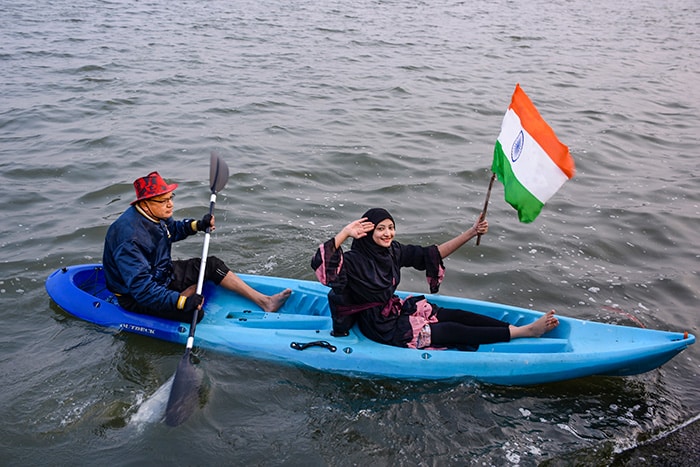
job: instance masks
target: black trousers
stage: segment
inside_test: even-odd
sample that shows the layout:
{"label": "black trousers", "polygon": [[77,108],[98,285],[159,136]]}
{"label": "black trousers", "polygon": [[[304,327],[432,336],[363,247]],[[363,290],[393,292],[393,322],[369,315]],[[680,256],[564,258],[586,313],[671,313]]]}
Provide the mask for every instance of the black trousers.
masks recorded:
{"label": "black trousers", "polygon": [[438,308],[436,316],[439,322],[430,324],[432,345],[437,346],[455,347],[475,350],[481,344],[510,341],[510,332],[508,323],[486,316],[467,311],[444,308]]}
{"label": "black trousers", "polygon": [[[197,283],[201,266],[201,258],[192,258],[187,260],[179,260],[173,261],[173,276],[172,280],[168,286],[169,289],[180,292]],[[125,309],[134,312],[182,322],[192,322],[194,312],[185,312],[176,309],[170,310],[156,310],[140,304],[130,295],[123,294],[117,297],[120,306]],[[219,285],[230,269],[216,256],[208,256],[205,269],[205,279],[213,282]],[[198,323],[203,317],[203,311],[199,310]]]}
{"label": "black trousers", "polygon": [[[192,258],[187,260],[179,260],[173,261],[173,279],[167,288],[180,292],[197,283],[199,275],[201,263],[201,258]],[[229,269],[222,260],[215,256],[208,256],[205,269],[205,281],[208,280],[219,285],[229,271]]]}

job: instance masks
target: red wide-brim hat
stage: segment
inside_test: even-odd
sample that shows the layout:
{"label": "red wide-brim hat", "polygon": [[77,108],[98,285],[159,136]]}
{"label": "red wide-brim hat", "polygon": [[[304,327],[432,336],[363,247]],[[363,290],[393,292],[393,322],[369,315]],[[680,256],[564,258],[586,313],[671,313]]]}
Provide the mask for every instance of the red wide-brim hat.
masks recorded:
{"label": "red wide-brim hat", "polygon": [[174,191],[178,187],[178,183],[167,184],[159,174],[155,171],[144,177],[135,180],[133,184],[136,194],[136,199],[129,204],[133,205],[139,201],[151,198]]}

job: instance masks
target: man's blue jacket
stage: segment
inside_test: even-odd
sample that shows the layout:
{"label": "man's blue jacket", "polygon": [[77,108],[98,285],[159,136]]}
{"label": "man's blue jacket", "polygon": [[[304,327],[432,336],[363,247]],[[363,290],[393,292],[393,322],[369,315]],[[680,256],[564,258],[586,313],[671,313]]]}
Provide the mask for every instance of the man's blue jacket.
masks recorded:
{"label": "man's blue jacket", "polygon": [[107,287],[113,293],[132,296],[140,305],[148,307],[156,311],[175,311],[180,294],[176,291],[168,289],[173,273],[171,253],[172,243],[186,238],[196,233],[192,219],[176,221],[171,218],[164,220],[153,219],[137,207],[132,205],[109,227],[105,240],[103,255],[103,265]]}

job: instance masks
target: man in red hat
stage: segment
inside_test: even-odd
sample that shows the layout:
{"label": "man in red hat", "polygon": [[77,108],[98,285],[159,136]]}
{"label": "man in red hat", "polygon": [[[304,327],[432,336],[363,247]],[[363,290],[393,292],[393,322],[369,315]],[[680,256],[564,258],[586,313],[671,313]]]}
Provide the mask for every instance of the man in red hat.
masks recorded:
{"label": "man in red hat", "polygon": [[[115,294],[120,305],[127,310],[190,323],[194,312],[198,312],[200,321],[203,316],[201,309],[203,297],[195,293],[202,258],[172,261],[171,245],[209,227],[214,230],[214,217],[207,213],[201,220],[187,219],[177,221],[172,218],[174,191],[179,184],[167,184],[157,172],[152,173],[134,181],[136,198],[128,209],[109,227],[105,240],[103,256],[103,266],[108,289]],[[266,312],[276,312],[284,303],[291,293],[289,289],[272,296],[265,295],[250,287],[215,256],[208,256],[205,271],[205,279],[212,281],[249,299]]]}

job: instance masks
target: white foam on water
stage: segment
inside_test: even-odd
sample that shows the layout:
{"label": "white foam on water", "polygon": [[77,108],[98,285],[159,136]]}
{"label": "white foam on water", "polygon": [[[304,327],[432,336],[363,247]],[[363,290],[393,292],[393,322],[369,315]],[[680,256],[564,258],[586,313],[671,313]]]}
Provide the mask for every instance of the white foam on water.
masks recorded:
{"label": "white foam on water", "polygon": [[146,424],[160,422],[164,417],[167,404],[174,379],[174,374],[160,387],[155,391],[153,395],[144,401],[129,421],[129,425],[133,426],[142,427]]}
{"label": "white foam on water", "polygon": [[659,441],[669,436],[693,423],[697,422],[700,418],[700,413],[682,423],[661,432],[639,444],[636,440],[624,439],[617,439],[613,451],[615,454],[620,454],[638,447],[654,443]]}

